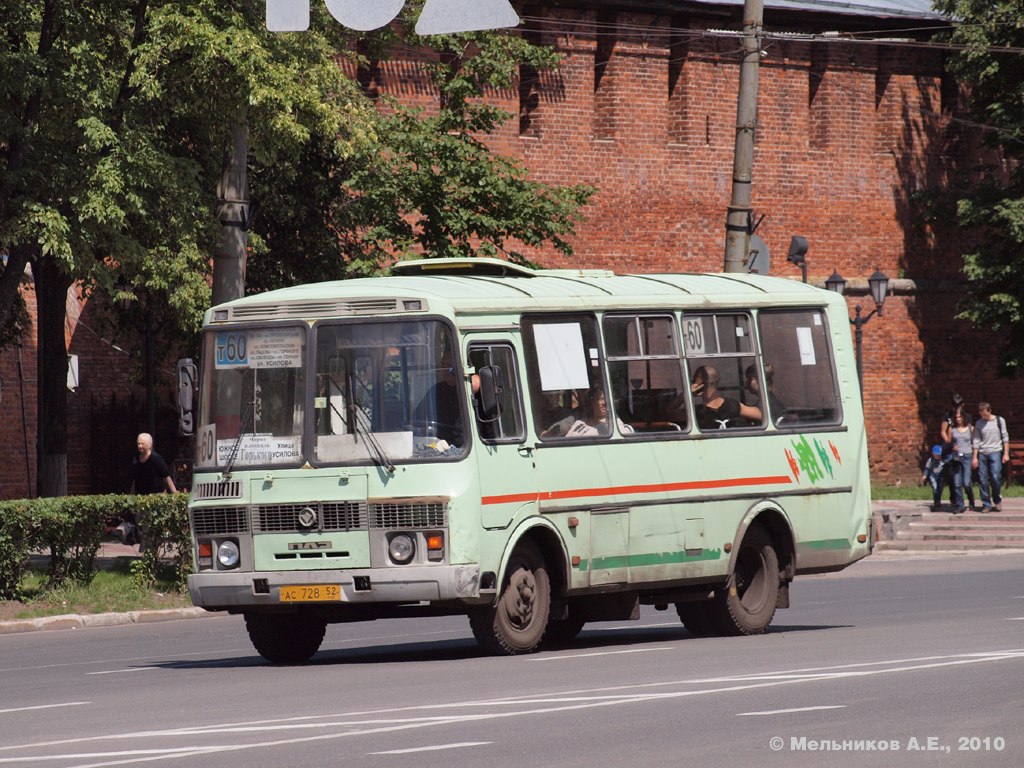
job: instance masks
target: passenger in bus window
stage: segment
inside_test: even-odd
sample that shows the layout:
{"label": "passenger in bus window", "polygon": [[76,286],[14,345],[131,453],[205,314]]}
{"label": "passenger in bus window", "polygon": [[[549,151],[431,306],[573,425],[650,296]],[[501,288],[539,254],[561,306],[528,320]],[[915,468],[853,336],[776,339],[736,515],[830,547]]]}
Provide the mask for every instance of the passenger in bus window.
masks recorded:
{"label": "passenger in bus window", "polygon": [[723,429],[732,427],[747,426],[740,420],[761,424],[762,416],[759,408],[747,405],[734,398],[724,396],[718,389],[719,381],[718,371],[710,366],[701,366],[695,371],[691,380],[691,391],[694,396],[701,398],[702,402],[694,408],[698,426],[703,430]]}
{"label": "passenger in bus window", "polygon": [[[575,421],[566,434],[567,437],[606,436],[610,434],[609,415],[606,398],[602,387],[598,385],[589,389],[583,400],[581,416]],[[616,417],[618,429],[622,433],[632,433],[634,429]]]}
{"label": "passenger in bus window", "polygon": [[430,389],[421,401],[415,412],[414,420],[423,426],[434,429],[435,436],[454,446],[461,446],[463,442],[463,427],[457,385],[458,378],[451,351],[445,351],[442,355],[440,363],[440,378]]}
{"label": "passenger in bus window", "polygon": [[576,414],[574,410],[564,404],[566,397],[573,398],[575,394],[568,394],[560,390],[543,392],[542,409],[537,421],[541,425],[545,425],[540,433],[541,437],[557,437],[564,436],[569,429],[576,421]]}
{"label": "passenger in bus window", "polygon": [[769,362],[764,364],[764,374],[767,392],[766,398],[761,398],[760,385],[755,364],[748,366],[745,372],[745,388],[758,399],[757,405],[760,406],[763,400],[767,400],[770,415],[774,423],[778,424],[783,420],[785,413],[785,406],[774,391],[774,366]]}

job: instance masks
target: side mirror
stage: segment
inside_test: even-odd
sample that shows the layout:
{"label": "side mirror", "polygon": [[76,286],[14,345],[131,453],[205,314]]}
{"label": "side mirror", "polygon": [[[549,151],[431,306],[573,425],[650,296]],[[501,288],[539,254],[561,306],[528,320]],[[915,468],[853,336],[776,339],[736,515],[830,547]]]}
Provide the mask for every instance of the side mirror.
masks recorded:
{"label": "side mirror", "polygon": [[197,378],[197,368],[191,358],[178,359],[176,368],[177,372],[178,388],[177,404],[179,415],[179,434],[185,436],[190,436],[194,434],[195,425],[194,420],[193,404]]}
{"label": "side mirror", "polygon": [[499,417],[504,401],[504,388],[502,375],[500,367],[491,365],[480,368],[477,372],[480,381],[479,398],[479,410],[480,420],[485,422],[494,421]]}

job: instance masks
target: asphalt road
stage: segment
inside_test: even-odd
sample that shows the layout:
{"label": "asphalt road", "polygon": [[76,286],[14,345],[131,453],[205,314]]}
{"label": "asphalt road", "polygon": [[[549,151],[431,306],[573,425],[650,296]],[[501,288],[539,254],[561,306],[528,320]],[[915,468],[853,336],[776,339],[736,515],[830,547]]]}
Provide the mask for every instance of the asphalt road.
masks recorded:
{"label": "asphalt road", "polygon": [[691,638],[671,612],[644,611],[639,622],[591,624],[568,649],[515,658],[490,658],[479,653],[464,619],[399,620],[330,627],[322,651],[305,667],[272,667],[251,650],[240,618],[229,617],[0,636],[0,766],[134,766],[153,762],[175,766],[445,766],[579,766],[589,768],[637,766],[1019,766],[1024,764],[1024,738],[1020,701],[1024,672],[1024,554],[933,557],[875,556],[838,575],[798,578],[792,590],[793,608],[779,612],[769,634],[751,638]]}

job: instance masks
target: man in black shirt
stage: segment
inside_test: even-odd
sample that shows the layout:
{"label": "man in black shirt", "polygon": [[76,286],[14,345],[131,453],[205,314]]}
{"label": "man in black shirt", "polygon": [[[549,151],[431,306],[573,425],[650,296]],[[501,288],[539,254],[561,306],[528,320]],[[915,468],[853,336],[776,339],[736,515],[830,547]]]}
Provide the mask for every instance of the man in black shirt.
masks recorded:
{"label": "man in black shirt", "polygon": [[166,490],[171,493],[176,493],[176,488],[165,460],[153,450],[153,437],[147,433],[140,433],[137,438],[137,446],[138,454],[133,462],[132,471],[132,493],[141,494],[159,493]]}
{"label": "man in black shirt", "polygon": [[[153,450],[153,437],[147,433],[139,433],[136,444],[138,453],[132,464],[132,484],[130,492],[141,495],[167,491],[174,494],[177,490],[165,460]],[[141,553],[145,546],[141,530],[134,514],[129,512],[124,519],[128,524],[124,539],[127,544],[139,543]]]}

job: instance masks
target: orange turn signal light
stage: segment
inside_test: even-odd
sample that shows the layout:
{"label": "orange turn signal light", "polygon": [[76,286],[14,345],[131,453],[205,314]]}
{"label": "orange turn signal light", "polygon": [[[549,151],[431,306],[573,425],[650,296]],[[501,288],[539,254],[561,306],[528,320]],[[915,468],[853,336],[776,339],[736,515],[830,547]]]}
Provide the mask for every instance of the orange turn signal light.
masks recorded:
{"label": "orange turn signal light", "polygon": [[201,541],[198,545],[198,551],[199,557],[212,558],[213,552],[212,543],[208,541]]}
{"label": "orange turn signal light", "polygon": [[440,550],[444,548],[444,535],[436,534],[427,536],[427,550]]}

